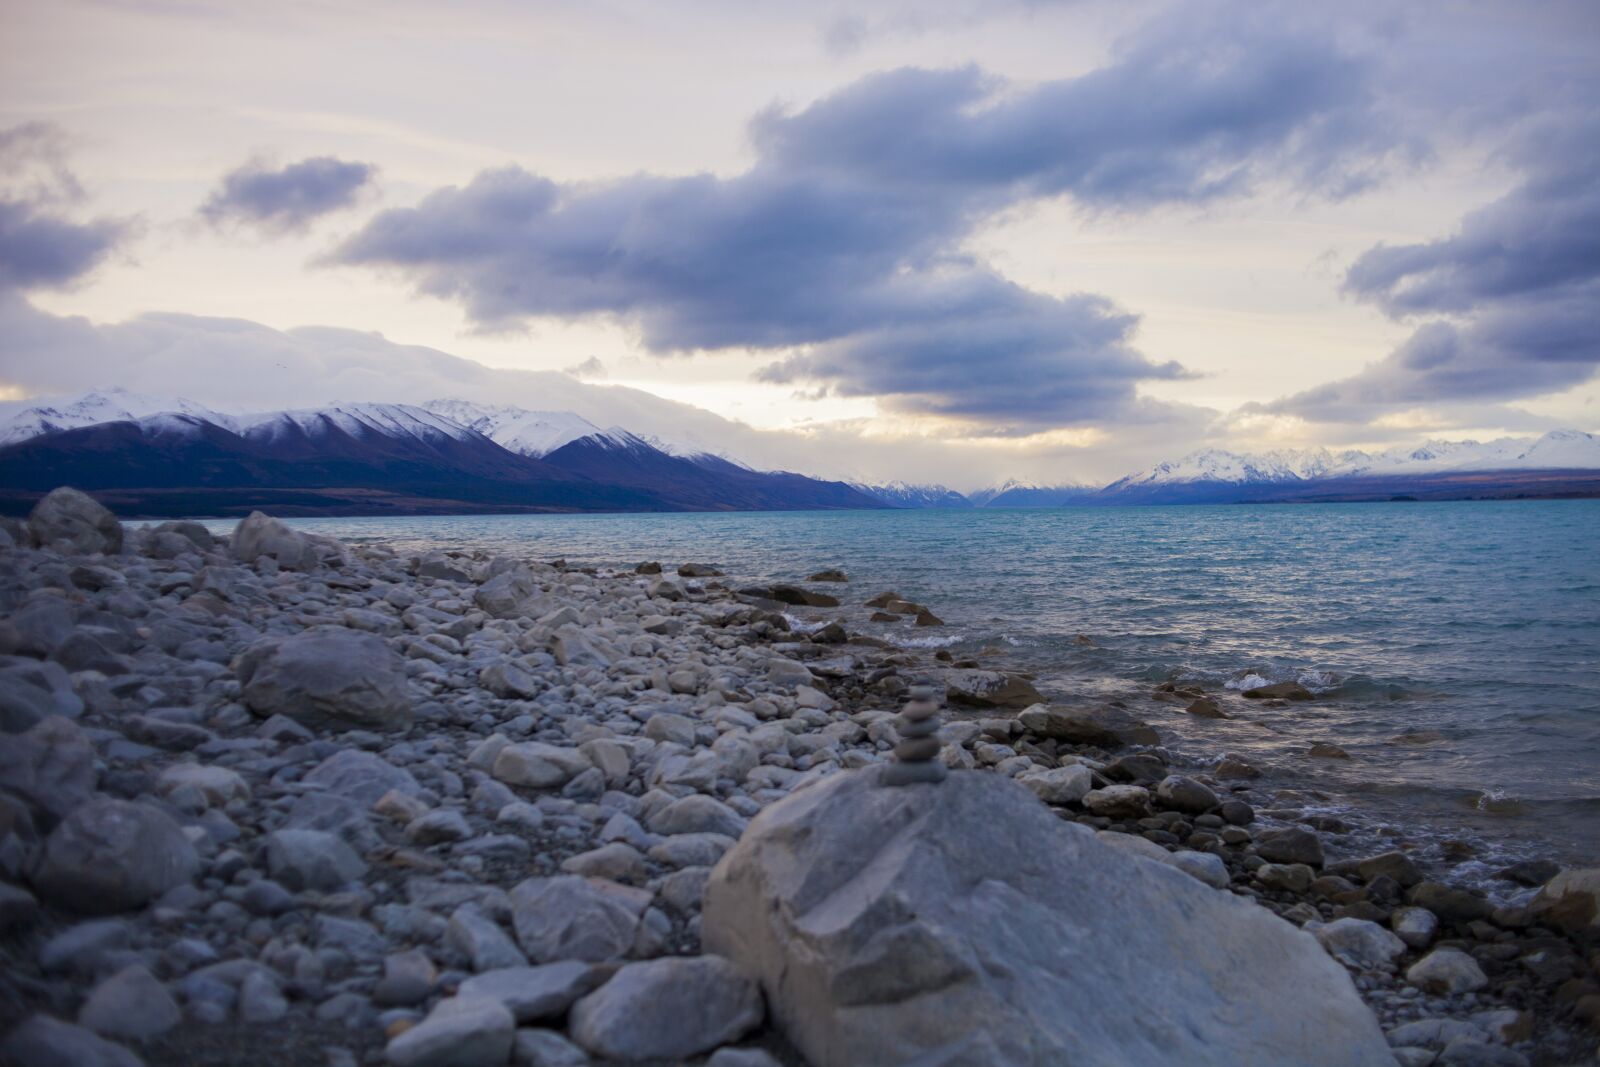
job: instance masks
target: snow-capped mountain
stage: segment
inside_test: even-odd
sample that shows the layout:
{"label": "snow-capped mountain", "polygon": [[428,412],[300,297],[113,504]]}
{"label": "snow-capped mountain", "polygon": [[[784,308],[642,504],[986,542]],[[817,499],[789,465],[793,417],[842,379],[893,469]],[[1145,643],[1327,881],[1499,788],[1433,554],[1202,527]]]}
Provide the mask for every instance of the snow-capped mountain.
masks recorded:
{"label": "snow-capped mountain", "polygon": [[1535,440],[1506,438],[1483,443],[1432,441],[1413,447],[1399,447],[1380,452],[1311,450],[1280,450],[1257,454],[1241,454],[1215,449],[1200,450],[1175,461],[1164,462],[1110,483],[1107,492],[1163,485],[1192,483],[1259,484],[1289,483],[1327,479],[1474,471],[1600,469],[1600,437],[1575,430],[1556,430]]}
{"label": "snow-capped mountain", "polygon": [[784,510],[798,508],[873,508],[885,505],[842,484],[781,472],[759,472],[705,453],[675,457],[622,427],[602,431],[576,415],[439,403],[425,407],[367,402],[252,414],[223,414],[181,399],[94,395],[52,404],[21,405],[0,415],[0,432],[9,432],[9,444],[0,444],[0,508],[23,511],[37,495],[63,483],[108,495],[110,504],[144,514],[217,514],[270,506],[284,514],[503,511]]}
{"label": "snow-capped mountain", "polygon": [[539,458],[575,440],[605,433],[597,426],[572,412],[534,411],[512,406],[490,406],[454,399],[427,401],[423,406],[428,411],[484,435],[510,451],[523,455]]}
{"label": "snow-capped mountain", "polygon": [[859,482],[849,483],[852,487],[893,507],[912,509],[935,508],[969,508],[974,505],[967,497],[942,485],[918,485],[899,480],[890,483],[876,485]]}
{"label": "snow-capped mountain", "polygon": [[1017,479],[1010,479],[1000,485],[972,495],[971,499],[977,506],[989,508],[1024,507],[1055,507],[1079,502],[1097,491],[1095,486],[1073,483],[1045,485]]}
{"label": "snow-capped mountain", "polygon": [[170,412],[194,416],[210,421],[218,421],[227,417],[202,405],[180,398],[151,396],[132,392],[119,388],[109,388],[51,402],[23,401],[0,404],[0,447],[28,439],[40,434],[116,421],[135,420]]}

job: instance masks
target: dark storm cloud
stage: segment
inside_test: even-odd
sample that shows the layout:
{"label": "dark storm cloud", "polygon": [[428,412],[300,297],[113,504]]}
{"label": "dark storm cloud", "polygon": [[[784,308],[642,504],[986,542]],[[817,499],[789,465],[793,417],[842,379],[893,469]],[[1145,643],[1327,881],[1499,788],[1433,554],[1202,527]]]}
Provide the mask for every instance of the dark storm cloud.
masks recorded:
{"label": "dark storm cloud", "polygon": [[62,213],[83,199],[83,191],[64,162],[63,137],[55,127],[44,123],[31,123],[0,131],[0,290],[64,287],[82,278],[100,264],[129,232],[129,224],[122,220],[101,219],[84,223],[72,221]]}
{"label": "dark storm cloud", "polygon": [[1345,290],[1399,320],[1426,318],[1398,349],[1359,374],[1269,405],[1267,409],[1338,421],[1366,420],[1386,406],[1463,401],[1504,400],[1535,396],[1576,385],[1590,378],[1600,366],[1600,115],[1576,121],[1567,115],[1558,133],[1541,122],[1539,132],[1515,138],[1515,157],[1525,161],[1528,176],[1506,196],[1465,217],[1455,235],[1422,244],[1375,247],[1358,258],[1346,274]]}
{"label": "dark storm cloud", "polygon": [[1244,17],[1221,27],[1183,18],[1131,43],[1112,65],[1081,77],[1021,88],[971,69],[898,71],[869,77],[796,113],[768,110],[751,123],[756,165],[739,176],[633,177],[608,183],[560,184],[515,167],[479,174],[467,187],[440,189],[414,208],[382,212],[337,251],[335,261],[398,270],[423,292],[459,301],[482,327],[512,329],[531,317],[611,316],[638,328],[646,346],[657,353],[733,348],[786,350],[764,377],[830,385],[838,395],[882,396],[896,409],[958,417],[1012,432],[1112,418],[1133,403],[1139,381],[1178,376],[1181,368],[1141,356],[1130,344],[1135,320],[1096,296],[1055,298],[1007,282],[960,250],[963,240],[998,211],[1032,198],[1066,196],[1091,209],[1115,211],[1207,202],[1273,180],[1334,197],[1362,187],[1395,144],[1369,107],[1365,67],[1317,33]]}
{"label": "dark storm cloud", "polygon": [[371,181],[377,169],[370,164],[345,161],[330,157],[315,157],[274,170],[260,163],[249,163],[224,176],[221,185],[201,207],[200,214],[213,224],[236,222],[252,225],[272,234],[300,231],[321,216],[353,204],[361,190]]}

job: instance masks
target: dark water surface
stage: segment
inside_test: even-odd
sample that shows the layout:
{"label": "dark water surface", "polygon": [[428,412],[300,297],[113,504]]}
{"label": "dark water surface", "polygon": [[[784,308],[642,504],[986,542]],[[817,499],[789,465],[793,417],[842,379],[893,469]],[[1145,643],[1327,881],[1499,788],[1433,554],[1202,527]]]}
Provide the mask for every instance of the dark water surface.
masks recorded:
{"label": "dark water surface", "polygon": [[[1037,672],[1040,688],[1056,700],[1120,697],[1158,728],[1180,762],[1235,752],[1266,769],[1269,781],[1302,792],[1302,809],[1326,809],[1436,852],[1452,837],[1477,849],[1462,873],[1522,854],[1591,862],[1600,856],[1600,500],[1270,506],[318,519],[294,524],[349,540],[379,539],[405,549],[476,548],[541,559],[628,566],[642,560],[713,562],[738,579],[799,578],[828,565],[849,571],[851,603],[887,588],[928,604],[950,624],[944,631],[879,625],[860,627],[904,643],[1004,652],[1005,665]],[[1220,691],[1232,720],[1197,720],[1147,697],[1155,682],[1194,681]],[[1295,678],[1319,694],[1316,701],[1274,710],[1237,698],[1237,689]],[[1350,753],[1348,761],[1305,757],[1312,741],[1330,741]]]}

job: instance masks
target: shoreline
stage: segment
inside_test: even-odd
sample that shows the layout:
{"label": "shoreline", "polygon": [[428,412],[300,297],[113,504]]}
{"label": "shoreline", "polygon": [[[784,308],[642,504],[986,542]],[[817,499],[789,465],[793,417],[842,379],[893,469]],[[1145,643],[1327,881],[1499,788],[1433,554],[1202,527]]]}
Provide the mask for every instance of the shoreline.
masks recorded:
{"label": "shoreline", "polygon": [[[1311,929],[1350,968],[1358,990],[1415,1065],[1461,1039],[1519,1058],[1442,1061],[1558,1063],[1593,1054],[1600,1009],[1594,929],[1540,903],[1497,906],[1392,852],[1329,862],[1322,846],[1334,827],[1266,796],[1245,767],[1173,774],[1157,733],[1128,707],[1053,705],[1022,676],[940,650],[900,648],[825,620],[833,599],[859,607],[880,591],[802,578],[757,590],[690,561],[644,573],[447,552],[405,558],[380,543],[341,544],[253,518],[226,543],[195,522],[118,531],[119,554],[4,547],[6,670],[46,675],[28,732],[37,765],[74,767],[46,796],[0,777],[35,825],[13,821],[3,872],[35,905],[7,895],[5,1029],[31,1009],[71,1019],[79,999],[138,966],[159,983],[181,1018],[202,1022],[131,1040],[150,1062],[285,1062],[226,1045],[234,1021],[268,1024],[317,1046],[340,1042],[357,1063],[433,1022],[423,1011],[492,963],[531,959],[512,891],[530,877],[583,873],[645,895],[625,959],[698,953],[700,890],[714,863],[759,810],[825,776],[882,762],[893,742],[893,716],[910,683],[931,677],[947,697],[942,759],[958,769],[1017,777],[1063,818],[1096,830],[1108,843],[1183,869]],[[190,874],[89,929],[41,887],[37,863],[51,837],[102,794],[162,811],[195,852]],[[1421,990],[1405,973],[1437,949],[1459,948],[1478,968],[1450,995]],[[345,646],[383,668],[356,686],[318,694],[316,656]],[[798,1062],[770,1022],[755,1033],[781,1062]],[[912,620],[939,608],[886,600],[874,609]],[[1556,872],[1532,863],[1521,872],[1528,894]],[[591,969],[572,988],[571,1004],[609,976]],[[543,1025],[534,1041],[552,1048],[574,1036]],[[820,612],[817,628],[798,634],[787,615]],[[1187,705],[1210,698],[1173,686],[1164,695]],[[109,527],[75,549],[111,548]],[[1363,923],[1407,942],[1391,952]]]}

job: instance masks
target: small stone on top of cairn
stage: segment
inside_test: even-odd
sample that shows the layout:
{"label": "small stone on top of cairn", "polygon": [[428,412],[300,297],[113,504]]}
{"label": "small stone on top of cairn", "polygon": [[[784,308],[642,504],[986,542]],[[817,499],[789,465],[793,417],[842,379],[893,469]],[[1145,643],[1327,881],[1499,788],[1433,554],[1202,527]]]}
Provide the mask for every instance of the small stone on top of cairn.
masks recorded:
{"label": "small stone on top of cairn", "polygon": [[943,780],[948,772],[945,764],[938,758],[941,747],[937,734],[940,727],[939,704],[935,697],[935,687],[920,683],[910,688],[908,701],[897,720],[897,730],[901,739],[894,749],[894,761],[884,771],[882,784],[894,786],[918,783],[935,783]]}

